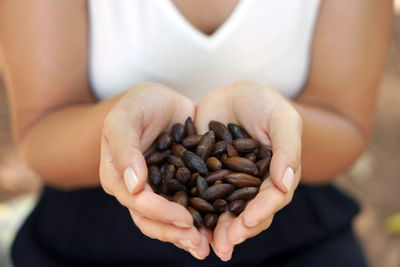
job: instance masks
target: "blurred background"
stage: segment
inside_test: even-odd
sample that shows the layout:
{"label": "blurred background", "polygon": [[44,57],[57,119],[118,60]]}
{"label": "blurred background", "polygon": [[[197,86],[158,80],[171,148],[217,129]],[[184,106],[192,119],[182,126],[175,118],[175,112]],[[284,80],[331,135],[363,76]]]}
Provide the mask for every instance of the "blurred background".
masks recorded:
{"label": "blurred background", "polygon": [[[400,267],[400,126],[400,0],[395,1],[396,15],[393,22],[393,35],[387,65],[381,84],[373,136],[369,147],[355,165],[346,173],[337,179],[337,185],[358,199],[362,206],[362,211],[356,219],[354,226],[372,266],[377,267]],[[19,156],[12,142],[5,89],[3,67],[0,52],[0,267],[10,267],[9,254],[9,247],[18,228],[34,205],[40,190],[40,180],[23,162]]]}

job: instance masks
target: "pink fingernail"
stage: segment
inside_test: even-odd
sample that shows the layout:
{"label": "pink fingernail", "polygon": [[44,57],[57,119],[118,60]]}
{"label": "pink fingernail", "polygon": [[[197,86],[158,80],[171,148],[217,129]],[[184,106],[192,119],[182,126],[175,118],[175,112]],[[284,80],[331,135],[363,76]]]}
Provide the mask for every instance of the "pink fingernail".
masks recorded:
{"label": "pink fingernail", "polygon": [[188,251],[189,249],[189,251],[192,255],[193,256],[197,259],[199,260],[203,260],[202,259],[198,254],[196,250],[196,249],[189,248]]}
{"label": "pink fingernail", "polygon": [[293,169],[289,167],[290,168],[287,168],[284,174],[282,181],[286,188],[288,192],[290,192],[293,186],[294,182],[294,174]]}
{"label": "pink fingernail", "polygon": [[232,253],[233,251],[228,252],[230,253],[220,253],[222,254],[221,257],[222,255],[221,259],[224,261],[229,261],[231,259],[232,255]]}
{"label": "pink fingernail", "polygon": [[183,228],[188,228],[192,226],[184,222],[178,221],[174,221],[173,224],[178,227]]}
{"label": "pink fingernail", "polygon": [[127,167],[124,172],[124,178],[125,184],[127,188],[128,192],[132,194],[134,190],[138,183],[138,180],[136,175],[132,168],[128,167]]}

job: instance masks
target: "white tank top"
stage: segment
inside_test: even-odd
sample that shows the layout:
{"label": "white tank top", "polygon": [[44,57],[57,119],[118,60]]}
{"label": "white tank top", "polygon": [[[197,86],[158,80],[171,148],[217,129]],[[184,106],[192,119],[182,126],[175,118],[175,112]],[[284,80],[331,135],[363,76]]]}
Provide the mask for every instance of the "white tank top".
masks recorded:
{"label": "white tank top", "polygon": [[240,80],[258,81],[268,83],[287,97],[292,98],[300,92],[306,80],[309,68],[310,54],[314,26],[318,12],[320,0],[241,0],[233,12],[218,30],[210,36],[204,34],[188,22],[170,0],[89,0],[90,43],[89,48],[89,72],[92,89],[97,98],[101,100],[114,96],[139,83],[146,82],[158,82],[173,88],[197,102],[207,93],[226,84]]}

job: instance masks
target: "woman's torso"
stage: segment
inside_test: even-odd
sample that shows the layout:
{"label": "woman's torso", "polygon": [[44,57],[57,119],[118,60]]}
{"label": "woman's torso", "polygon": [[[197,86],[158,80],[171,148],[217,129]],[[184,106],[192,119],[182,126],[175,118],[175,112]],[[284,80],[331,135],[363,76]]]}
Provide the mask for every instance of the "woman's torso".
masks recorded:
{"label": "woman's torso", "polygon": [[116,95],[141,82],[158,82],[168,85],[197,102],[207,93],[226,84],[239,80],[248,80],[264,82],[271,85],[287,97],[294,97],[300,92],[307,78],[313,31],[319,8],[320,0],[299,1],[241,0],[226,21],[212,35],[206,35],[190,24],[170,0],[155,0],[151,1],[141,0],[130,1],[126,0],[89,0],[90,49],[89,70],[92,89],[97,97],[102,100]]}
{"label": "woman's torso", "polygon": [[[242,79],[265,82],[273,86],[287,97],[294,97],[300,92],[307,77],[313,30],[318,12],[319,0],[296,1],[242,0],[228,19],[212,36],[205,35],[189,24],[168,0],[89,0],[90,52],[89,67],[92,89],[100,101],[111,97],[138,83],[151,81],[166,84],[197,101],[208,92],[225,84]],[[20,231],[13,248],[14,260],[32,262],[39,266],[123,266],[127,265],[144,266],[164,265],[177,266],[194,266],[198,263],[188,254],[170,244],[147,238],[134,225],[126,209],[112,197],[107,195],[99,188],[65,192],[46,187],[39,203]],[[321,238],[348,224],[358,209],[353,202],[331,186],[316,187],[300,186],[296,191],[292,202],[275,216],[274,222],[268,230],[238,246],[229,265],[244,264],[248,266]],[[212,254],[202,265],[213,266],[222,263]]]}

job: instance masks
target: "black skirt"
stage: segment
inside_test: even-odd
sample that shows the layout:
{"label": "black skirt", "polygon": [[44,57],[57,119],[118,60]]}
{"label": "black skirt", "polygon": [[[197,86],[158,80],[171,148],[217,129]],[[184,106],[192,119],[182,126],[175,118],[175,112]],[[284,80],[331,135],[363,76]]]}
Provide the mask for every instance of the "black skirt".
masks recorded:
{"label": "black skirt", "polygon": [[70,192],[60,191],[50,187],[45,187],[39,203],[21,228],[13,245],[12,256],[15,267],[34,266],[42,267],[59,266],[181,266],[327,266],[366,266],[361,250],[351,230],[351,221],[359,209],[354,201],[332,186],[313,187],[300,185],[297,190],[291,203],[276,214],[274,221],[269,229],[237,246],[230,261],[224,264],[212,253],[203,261],[196,260],[189,254],[171,244],[148,238],[142,234],[132,221],[128,212],[116,199],[108,195],[100,188],[87,189]]}

